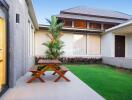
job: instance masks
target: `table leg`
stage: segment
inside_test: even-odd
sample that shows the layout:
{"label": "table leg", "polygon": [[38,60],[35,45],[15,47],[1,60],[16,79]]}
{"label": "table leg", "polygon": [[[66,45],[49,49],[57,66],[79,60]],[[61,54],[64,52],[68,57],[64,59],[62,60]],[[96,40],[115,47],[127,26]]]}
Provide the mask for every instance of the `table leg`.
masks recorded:
{"label": "table leg", "polygon": [[37,77],[32,77],[31,79],[26,82],[29,83],[33,82],[36,78]]}
{"label": "table leg", "polygon": [[41,82],[45,82],[40,76],[39,79]]}
{"label": "table leg", "polygon": [[61,77],[65,79],[67,81],[71,81],[63,75],[66,73],[63,74],[61,71],[54,69],[56,68],[52,65],[49,65],[50,68],[56,72],[54,73],[56,73],[60,76],[53,82],[57,82]]}
{"label": "table leg", "polygon": [[55,72],[51,75],[55,75],[57,73]]}

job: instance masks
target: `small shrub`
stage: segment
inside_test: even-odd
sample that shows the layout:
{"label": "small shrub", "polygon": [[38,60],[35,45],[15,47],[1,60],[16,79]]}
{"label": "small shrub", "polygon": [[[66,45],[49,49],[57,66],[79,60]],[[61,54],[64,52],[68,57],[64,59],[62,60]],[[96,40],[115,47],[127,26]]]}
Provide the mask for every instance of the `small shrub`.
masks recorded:
{"label": "small shrub", "polygon": [[[101,64],[102,62],[102,58],[90,58],[76,57],[62,57],[58,59],[64,64]],[[38,64],[38,60],[43,59],[49,59],[45,57],[35,57],[35,63]]]}

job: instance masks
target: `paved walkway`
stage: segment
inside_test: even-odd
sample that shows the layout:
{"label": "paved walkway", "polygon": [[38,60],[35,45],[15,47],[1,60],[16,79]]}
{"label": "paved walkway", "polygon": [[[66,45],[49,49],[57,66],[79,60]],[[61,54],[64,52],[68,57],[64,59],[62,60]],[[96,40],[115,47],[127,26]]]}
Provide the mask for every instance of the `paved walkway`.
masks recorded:
{"label": "paved walkway", "polygon": [[42,83],[36,80],[35,82],[28,84],[26,82],[29,78],[30,77],[30,73],[28,73],[24,76],[20,78],[17,82],[16,86],[13,88],[8,90],[5,95],[0,99],[2,100],[104,100],[104,98],[98,94],[83,82],[73,74],[71,72],[67,72],[66,76],[72,81],[70,82],[66,82],[62,79],[58,82],[53,82],[53,80],[58,76],[55,76],[51,75],[51,72],[47,72],[45,76],[44,77],[46,82],[44,83]]}

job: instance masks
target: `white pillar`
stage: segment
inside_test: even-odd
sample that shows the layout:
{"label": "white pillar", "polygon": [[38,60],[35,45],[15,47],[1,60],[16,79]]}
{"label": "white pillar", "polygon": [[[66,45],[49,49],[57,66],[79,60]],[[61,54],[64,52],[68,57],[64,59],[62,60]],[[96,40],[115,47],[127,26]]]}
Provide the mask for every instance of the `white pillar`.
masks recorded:
{"label": "white pillar", "polygon": [[87,22],[87,29],[90,29],[90,24],[91,23]]}
{"label": "white pillar", "polygon": [[101,30],[104,30],[104,24],[101,24]]}
{"label": "white pillar", "polygon": [[74,21],[72,21],[72,28],[74,28]]}

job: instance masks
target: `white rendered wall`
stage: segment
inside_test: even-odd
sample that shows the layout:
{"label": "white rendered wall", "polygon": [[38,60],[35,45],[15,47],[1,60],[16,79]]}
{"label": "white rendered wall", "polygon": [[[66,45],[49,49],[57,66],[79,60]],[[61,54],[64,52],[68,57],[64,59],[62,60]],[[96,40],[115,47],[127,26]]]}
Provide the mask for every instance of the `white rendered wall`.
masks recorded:
{"label": "white rendered wall", "polygon": [[115,48],[115,43],[114,45],[115,39],[115,35],[114,37],[113,33],[109,32],[111,33],[105,33],[105,34],[101,36],[101,55],[104,57],[114,57],[115,53],[114,54]]}
{"label": "white rendered wall", "polygon": [[132,34],[128,34],[127,36],[126,34],[126,57],[131,57],[132,59]]}
{"label": "white rendered wall", "polygon": [[49,41],[49,39],[47,35],[45,35],[49,32],[45,31],[37,31],[35,34],[35,54],[36,56],[40,56],[44,55],[45,57],[45,53],[47,48],[43,45],[42,44],[48,41]]}

